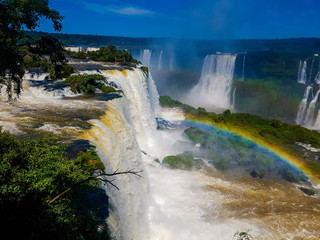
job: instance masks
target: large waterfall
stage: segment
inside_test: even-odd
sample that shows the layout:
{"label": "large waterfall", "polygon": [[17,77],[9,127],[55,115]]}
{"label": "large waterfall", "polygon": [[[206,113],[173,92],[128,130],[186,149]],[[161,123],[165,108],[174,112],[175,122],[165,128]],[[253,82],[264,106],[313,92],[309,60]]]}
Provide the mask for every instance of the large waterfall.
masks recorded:
{"label": "large waterfall", "polygon": [[199,82],[190,92],[187,97],[186,101],[192,105],[198,107],[204,107],[210,110],[217,109],[227,109],[231,107],[231,100],[230,98],[232,82],[234,74],[236,55],[230,54],[220,54],[216,55],[207,55],[204,61],[203,65],[202,72]]}

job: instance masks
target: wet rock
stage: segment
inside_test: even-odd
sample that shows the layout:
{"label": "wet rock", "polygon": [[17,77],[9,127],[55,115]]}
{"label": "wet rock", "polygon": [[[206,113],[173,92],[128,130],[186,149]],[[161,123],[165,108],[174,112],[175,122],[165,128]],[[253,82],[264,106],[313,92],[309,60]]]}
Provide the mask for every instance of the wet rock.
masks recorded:
{"label": "wet rock", "polygon": [[315,195],[315,190],[309,188],[301,187],[300,186],[300,190],[305,193],[305,194],[310,196]]}
{"label": "wet rock", "polygon": [[251,171],[250,174],[253,178],[257,178],[260,179],[264,177],[264,174],[260,171],[255,169]]}

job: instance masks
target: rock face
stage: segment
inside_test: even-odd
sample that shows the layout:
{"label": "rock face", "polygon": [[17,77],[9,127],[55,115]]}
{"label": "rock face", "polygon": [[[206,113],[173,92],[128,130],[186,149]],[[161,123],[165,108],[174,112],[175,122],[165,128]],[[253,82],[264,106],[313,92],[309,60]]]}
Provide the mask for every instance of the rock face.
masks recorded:
{"label": "rock face", "polygon": [[264,174],[260,171],[255,169],[251,171],[250,174],[253,178],[259,178],[260,179],[264,177]]}
{"label": "rock face", "polygon": [[315,190],[309,188],[301,187],[300,186],[300,190],[306,194],[310,196],[316,195],[315,194]]}

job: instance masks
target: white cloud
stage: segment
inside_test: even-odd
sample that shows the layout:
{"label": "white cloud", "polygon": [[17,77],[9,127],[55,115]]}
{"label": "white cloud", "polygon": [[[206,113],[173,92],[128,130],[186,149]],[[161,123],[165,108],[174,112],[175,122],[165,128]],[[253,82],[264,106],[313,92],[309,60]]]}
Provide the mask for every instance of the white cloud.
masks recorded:
{"label": "white cloud", "polygon": [[81,1],[82,4],[88,9],[92,11],[93,11],[106,14],[117,14],[121,15],[140,16],[150,16],[155,14],[155,12],[145,9],[143,9],[133,5],[104,5],[93,3],[89,3],[85,1]]}

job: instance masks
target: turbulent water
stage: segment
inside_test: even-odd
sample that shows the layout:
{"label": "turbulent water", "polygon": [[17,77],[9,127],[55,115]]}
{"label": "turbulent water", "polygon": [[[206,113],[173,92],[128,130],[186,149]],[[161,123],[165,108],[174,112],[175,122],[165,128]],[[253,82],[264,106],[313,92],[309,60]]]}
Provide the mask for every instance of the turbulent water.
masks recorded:
{"label": "turbulent water", "polygon": [[204,107],[210,110],[223,109],[227,109],[231,107],[231,89],[235,66],[236,55],[228,54],[221,54],[217,55],[207,55],[204,61],[201,76],[198,84],[195,86],[193,88],[187,96],[185,101],[190,104],[197,107]]}
{"label": "turbulent water", "polygon": [[[107,171],[134,169],[143,170],[141,178],[133,175],[127,175],[115,178],[115,184],[119,187],[119,191],[109,185],[105,187],[110,198],[111,214],[107,220],[114,237],[119,240],[190,240],[194,239],[209,240],[231,240],[235,232],[247,230],[256,239],[267,240],[292,239],[297,240],[301,239],[318,240],[320,233],[320,203],[318,198],[304,195],[296,185],[277,179],[256,180],[247,175],[243,177],[243,171],[221,172],[209,164],[201,170],[187,171],[169,169],[154,160],[186,151],[195,147],[183,137],[184,126],[180,123],[185,119],[180,109],[161,109],[157,101],[158,95],[151,76],[147,76],[139,69],[132,70],[106,70],[101,72],[108,80],[117,84],[122,91],[122,97],[106,101],[109,97],[86,98],[71,93],[69,88],[62,86],[46,87],[51,84],[41,79],[45,76],[33,76],[38,80],[25,83],[21,98],[12,103],[0,101],[1,113],[0,124],[6,129],[16,133],[42,133],[52,132],[67,139],[83,138],[91,140],[98,148],[98,154],[105,163]],[[160,111],[161,117],[171,122],[175,129],[157,130],[156,111]],[[232,58],[236,56],[229,55],[223,57]],[[231,63],[233,59],[224,60]]]}

